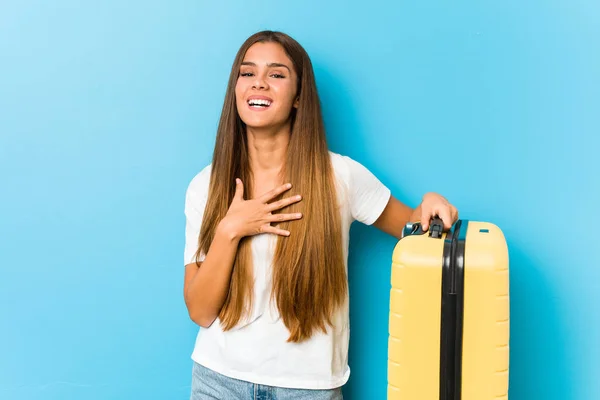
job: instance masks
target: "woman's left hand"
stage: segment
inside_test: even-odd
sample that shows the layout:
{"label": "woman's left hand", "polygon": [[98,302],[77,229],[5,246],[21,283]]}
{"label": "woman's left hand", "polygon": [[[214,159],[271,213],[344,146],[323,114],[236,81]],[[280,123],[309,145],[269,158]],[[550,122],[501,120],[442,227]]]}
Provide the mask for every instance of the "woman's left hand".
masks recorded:
{"label": "woman's left hand", "polygon": [[428,193],[423,196],[420,206],[421,216],[421,226],[424,231],[428,230],[431,219],[437,216],[443,220],[445,230],[450,229],[453,224],[458,220],[458,212],[457,208],[450,204],[446,198],[436,193]]}

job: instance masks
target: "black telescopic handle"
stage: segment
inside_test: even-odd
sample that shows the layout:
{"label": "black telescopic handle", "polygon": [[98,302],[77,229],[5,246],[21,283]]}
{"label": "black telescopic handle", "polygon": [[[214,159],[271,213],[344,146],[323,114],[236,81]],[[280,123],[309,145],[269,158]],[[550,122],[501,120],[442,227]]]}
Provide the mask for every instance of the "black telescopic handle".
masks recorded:
{"label": "black telescopic handle", "polygon": [[435,238],[440,238],[442,235],[444,228],[444,224],[442,220],[439,216],[435,216],[435,217],[431,219],[429,231],[429,236]]}
{"label": "black telescopic handle", "polygon": [[[444,224],[442,220],[439,216],[436,216],[431,219],[429,229],[429,237],[436,238],[441,238],[444,230]],[[402,238],[406,236],[413,235],[417,235],[424,234],[422,228],[421,223],[417,222],[415,223],[410,223],[406,224],[402,233]]]}

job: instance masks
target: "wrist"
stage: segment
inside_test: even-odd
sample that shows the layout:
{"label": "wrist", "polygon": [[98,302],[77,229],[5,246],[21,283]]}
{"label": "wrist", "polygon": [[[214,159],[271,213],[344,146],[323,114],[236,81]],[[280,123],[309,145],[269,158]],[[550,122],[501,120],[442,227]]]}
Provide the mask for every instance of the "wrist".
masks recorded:
{"label": "wrist", "polygon": [[236,228],[234,224],[232,224],[227,218],[223,218],[220,222],[217,227],[215,234],[224,238],[229,241],[240,241],[241,237]]}
{"label": "wrist", "polygon": [[410,218],[410,222],[414,223],[416,222],[420,222],[421,216],[421,205],[418,206],[418,207],[414,209],[412,213]]}

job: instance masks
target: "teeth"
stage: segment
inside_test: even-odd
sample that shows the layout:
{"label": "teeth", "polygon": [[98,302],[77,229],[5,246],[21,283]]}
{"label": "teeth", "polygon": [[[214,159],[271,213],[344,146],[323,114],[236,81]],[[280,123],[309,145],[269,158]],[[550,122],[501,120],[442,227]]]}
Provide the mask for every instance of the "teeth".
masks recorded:
{"label": "teeth", "polygon": [[257,99],[251,99],[253,100],[249,100],[248,103],[251,106],[270,106],[271,104],[271,102],[267,100]]}

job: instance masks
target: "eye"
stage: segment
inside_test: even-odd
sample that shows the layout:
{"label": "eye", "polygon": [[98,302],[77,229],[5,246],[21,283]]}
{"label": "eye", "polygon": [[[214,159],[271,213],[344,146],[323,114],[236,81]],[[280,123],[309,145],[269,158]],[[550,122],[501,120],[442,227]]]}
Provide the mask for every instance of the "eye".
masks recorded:
{"label": "eye", "polygon": [[282,79],[286,77],[282,74],[278,73],[273,73],[271,76],[275,78]]}
{"label": "eye", "polygon": [[254,75],[250,72],[242,72],[241,71],[240,76],[245,77],[249,77]]}

